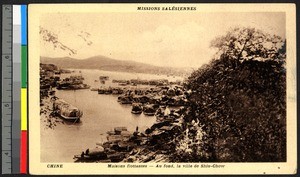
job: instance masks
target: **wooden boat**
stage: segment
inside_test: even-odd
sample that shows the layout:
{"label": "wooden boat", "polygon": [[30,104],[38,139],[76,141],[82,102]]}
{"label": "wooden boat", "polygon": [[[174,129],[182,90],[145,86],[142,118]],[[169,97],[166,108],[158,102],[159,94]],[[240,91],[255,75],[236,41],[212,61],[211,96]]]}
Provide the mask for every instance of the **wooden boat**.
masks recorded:
{"label": "wooden boat", "polygon": [[125,96],[123,95],[118,97],[118,102],[120,102],[122,104],[132,104],[132,98],[129,96]]}
{"label": "wooden boat", "polygon": [[156,110],[157,110],[159,106],[155,104],[147,104],[149,105],[145,105],[143,108],[143,111],[145,115],[150,116],[154,116],[156,112]]}
{"label": "wooden boat", "polygon": [[105,94],[105,89],[101,88],[99,89],[98,90],[98,94]]}
{"label": "wooden boat", "polygon": [[92,156],[96,156],[106,154],[104,152],[104,148],[100,146],[92,149],[89,149],[87,154],[86,155]]}
{"label": "wooden boat", "polygon": [[51,96],[55,94],[56,91],[55,90],[51,90],[50,92],[49,90],[49,95],[51,95]]}
{"label": "wooden boat", "polygon": [[103,81],[108,80],[109,80],[109,76],[101,76],[100,75],[99,80],[105,80]]}
{"label": "wooden boat", "polygon": [[123,136],[119,135],[108,135],[107,138],[108,141],[111,142],[116,142],[123,141]]}
{"label": "wooden boat", "polygon": [[125,127],[116,127],[115,126],[114,131],[118,132],[116,131],[121,131],[119,132],[123,131],[127,131],[127,128]]}
{"label": "wooden boat", "polygon": [[125,83],[120,83],[117,85],[123,86],[127,86],[129,84]]}
{"label": "wooden boat", "polygon": [[122,135],[124,137],[130,138],[129,137],[133,134],[128,131],[121,131],[120,135]]}
{"label": "wooden boat", "polygon": [[134,103],[133,102],[132,107],[131,113],[134,114],[141,114],[143,110],[142,105],[143,104],[138,103]]}
{"label": "wooden boat", "polygon": [[110,135],[115,135],[116,134],[115,131],[107,131],[107,134]]}
{"label": "wooden boat", "polygon": [[98,91],[98,88],[92,88],[89,90],[94,91]]}
{"label": "wooden boat", "polygon": [[68,103],[62,99],[58,99],[53,102],[53,109],[54,113],[55,113],[66,120],[79,121],[83,114],[78,108]]}

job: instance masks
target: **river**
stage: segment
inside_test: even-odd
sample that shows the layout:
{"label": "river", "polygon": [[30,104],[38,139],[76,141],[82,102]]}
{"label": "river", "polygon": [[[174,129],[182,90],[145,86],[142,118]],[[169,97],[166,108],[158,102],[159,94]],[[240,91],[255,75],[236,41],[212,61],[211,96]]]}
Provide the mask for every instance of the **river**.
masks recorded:
{"label": "river", "polygon": [[[88,89],[84,89],[80,90],[56,90],[56,96],[63,99],[73,105],[77,107],[83,111],[83,116],[80,123],[65,122],[59,123],[52,129],[46,128],[41,119],[41,162],[73,162],[73,156],[88,148],[92,148],[96,146],[96,142],[101,142],[106,141],[106,132],[118,126],[125,126],[128,130],[133,132],[138,127],[142,131],[149,127],[151,127],[156,120],[155,116],[145,116],[144,114],[138,115],[131,114],[131,105],[123,105],[117,102],[117,95],[100,95],[95,91],[91,91]],[[85,78],[84,82],[92,87],[99,87],[100,83],[98,82],[99,76],[104,75],[110,78],[105,85],[115,86],[115,83],[110,82],[114,79],[167,79],[170,81],[183,80],[179,77],[169,77],[165,75],[137,74],[96,70],[75,70],[75,72],[70,74],[62,74],[61,78],[67,77],[71,75],[81,75]]]}

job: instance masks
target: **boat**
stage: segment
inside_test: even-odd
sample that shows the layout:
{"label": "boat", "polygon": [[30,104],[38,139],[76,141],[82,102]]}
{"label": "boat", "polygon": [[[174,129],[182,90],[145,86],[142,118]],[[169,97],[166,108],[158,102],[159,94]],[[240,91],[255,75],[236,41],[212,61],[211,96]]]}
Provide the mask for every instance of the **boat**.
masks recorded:
{"label": "boat", "polygon": [[132,98],[134,102],[143,103],[143,104],[149,102],[150,98],[150,97],[144,95],[140,96],[141,95],[136,95],[132,97]]}
{"label": "boat", "polygon": [[112,90],[112,94],[123,94],[123,90],[120,88],[113,88]]}
{"label": "boat", "polygon": [[92,156],[96,156],[106,154],[104,152],[104,148],[100,146],[92,149],[87,150],[89,151],[85,151],[87,152],[86,155]]}
{"label": "boat", "polygon": [[142,104],[140,103],[132,103],[132,108],[131,113],[134,114],[141,114],[143,109],[142,106]]}
{"label": "boat", "polygon": [[58,115],[66,120],[79,121],[83,114],[83,112],[81,111],[76,107],[68,103],[62,99],[58,99],[53,102],[53,109],[54,113]]}
{"label": "boat", "polygon": [[105,142],[100,142],[96,143],[96,148],[90,148],[78,155],[75,155],[73,159],[77,162],[100,162],[104,163],[115,162],[120,162],[127,156],[125,155],[129,153],[136,147],[136,143],[129,141],[133,134],[129,132],[126,127],[120,126],[121,127],[116,127],[112,130],[107,132],[108,136],[107,137],[107,141]]}
{"label": "boat", "polygon": [[132,104],[132,97],[128,96],[125,96],[123,95],[118,97],[118,102],[120,102],[122,104]]}
{"label": "boat", "polygon": [[129,84],[125,83],[120,83],[117,85],[123,86],[127,86]]}
{"label": "boat", "polygon": [[116,134],[115,131],[107,131],[106,133],[109,135],[115,135]]}
{"label": "boat", "polygon": [[76,159],[76,161],[74,162],[87,161],[104,160],[107,160],[107,155],[104,151],[104,148],[100,146],[92,149],[88,149],[84,152],[81,153],[81,155],[75,155],[73,159]]}
{"label": "boat", "polygon": [[116,133],[117,134],[121,134],[122,131],[127,131],[127,128],[125,127],[115,127],[114,130]]}
{"label": "boat", "polygon": [[160,107],[156,104],[147,104],[149,105],[145,105],[143,108],[143,111],[145,115],[150,116],[154,116],[156,112],[156,110]]}
{"label": "boat", "polygon": [[55,94],[56,91],[55,90],[51,90],[50,92],[49,90],[49,95],[51,96]]}
{"label": "boat", "polygon": [[89,90],[94,91],[98,91],[98,88],[92,88]]}
{"label": "boat", "polygon": [[105,94],[105,89],[101,88],[98,89],[98,94]]}
{"label": "boat", "polygon": [[109,76],[101,76],[100,75],[99,80],[105,80],[103,81],[108,80],[109,80]]}
{"label": "boat", "polygon": [[81,76],[72,76],[68,77],[63,79],[64,80],[58,81],[57,80],[57,84],[56,86],[58,90],[71,90],[84,89],[88,89],[91,87],[88,85],[83,83],[84,78]]}

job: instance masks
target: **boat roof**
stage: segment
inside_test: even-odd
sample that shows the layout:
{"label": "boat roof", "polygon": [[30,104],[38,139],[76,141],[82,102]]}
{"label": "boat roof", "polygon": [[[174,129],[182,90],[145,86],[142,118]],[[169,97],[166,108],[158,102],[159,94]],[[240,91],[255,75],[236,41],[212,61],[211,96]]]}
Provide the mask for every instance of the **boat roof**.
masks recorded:
{"label": "boat roof", "polygon": [[69,108],[68,109],[76,110],[80,110],[78,108],[74,106],[62,99],[59,99],[55,100],[56,105],[57,104],[60,104],[65,106]]}

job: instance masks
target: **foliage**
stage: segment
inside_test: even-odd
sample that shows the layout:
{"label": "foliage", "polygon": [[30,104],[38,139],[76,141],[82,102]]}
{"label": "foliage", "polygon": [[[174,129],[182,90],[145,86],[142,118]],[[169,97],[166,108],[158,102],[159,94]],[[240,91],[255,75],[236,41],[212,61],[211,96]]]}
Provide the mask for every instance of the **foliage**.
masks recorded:
{"label": "foliage", "polygon": [[174,157],[173,161],[186,162],[195,162],[205,160],[208,155],[203,148],[204,148],[204,143],[202,140],[205,135],[205,132],[201,129],[203,128],[200,124],[199,122],[192,121],[188,128],[185,129],[184,134],[182,134],[182,137],[177,144],[175,151]]}
{"label": "foliage", "polygon": [[218,53],[222,55],[226,55],[228,58],[240,60],[253,60],[251,59],[262,60],[270,59],[277,60],[281,60],[285,58],[282,55],[282,51],[281,51],[284,41],[278,36],[274,35],[266,34],[261,31],[254,28],[234,28],[225,35],[217,38],[211,42],[211,47],[216,47],[219,51]]}
{"label": "foliage", "polygon": [[210,64],[203,67],[192,73],[185,88],[193,90],[189,100],[191,104],[191,110],[186,117],[187,122],[193,120],[200,121],[205,135],[202,139],[203,143],[202,149],[204,150],[203,154],[209,154],[209,158],[205,157],[208,161],[260,162],[269,161],[286,161],[286,76],[284,62],[285,64],[285,41],[280,48],[273,46],[268,46],[267,42],[277,43],[280,37],[267,35],[254,29],[235,29],[224,36],[218,38],[212,42],[212,46],[217,47],[222,51],[218,59],[213,60]]}

